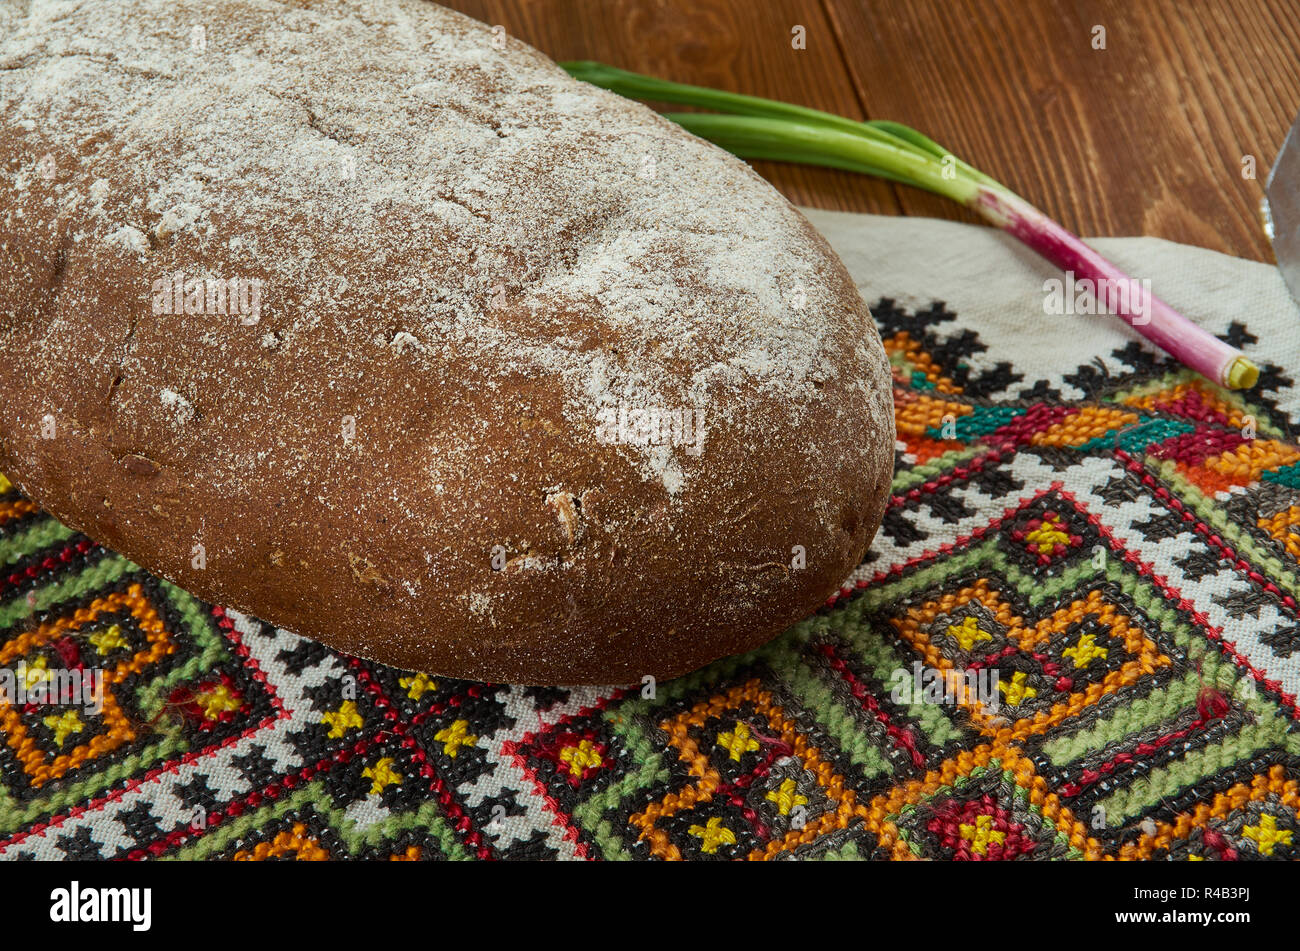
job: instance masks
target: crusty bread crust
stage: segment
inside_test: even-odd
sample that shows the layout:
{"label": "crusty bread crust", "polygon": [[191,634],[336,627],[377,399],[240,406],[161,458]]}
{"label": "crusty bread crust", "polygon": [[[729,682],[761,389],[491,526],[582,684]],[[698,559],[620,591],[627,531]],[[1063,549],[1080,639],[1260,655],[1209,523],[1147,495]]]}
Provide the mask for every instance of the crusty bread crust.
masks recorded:
{"label": "crusty bread crust", "polygon": [[0,472],[60,519],[188,589],[365,658],[450,676],[525,683],[614,683],[675,676],[729,653],[753,648],[820,605],[861,559],[881,519],[892,473],[894,438],[889,367],[865,306],[843,266],[803,217],[744,164],[637,105],[571,79],[537,51],[462,16],[418,0],[296,2],[140,0],[80,4],[0,1]]}

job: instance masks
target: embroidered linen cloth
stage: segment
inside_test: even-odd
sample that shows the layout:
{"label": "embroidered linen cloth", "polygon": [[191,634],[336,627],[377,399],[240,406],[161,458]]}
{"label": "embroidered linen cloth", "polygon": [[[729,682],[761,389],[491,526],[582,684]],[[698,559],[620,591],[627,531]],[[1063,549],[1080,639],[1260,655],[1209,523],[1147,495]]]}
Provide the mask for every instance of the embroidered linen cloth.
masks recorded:
{"label": "embroidered linen cloth", "polygon": [[1254,391],[1230,394],[1172,364],[1114,317],[1045,313],[1056,271],[993,230],[940,221],[809,212],[861,285],[896,371],[897,467],[890,507],[869,555],[832,603],[762,649],[657,686],[566,689],[480,684],[391,669],[348,657],[242,614],[204,603],[56,522],[0,479],[0,664],[35,685],[55,667],[107,670],[100,709],[0,703],[0,851],[2,858],[367,859],[1292,859],[1300,849],[1296,696],[1300,675],[1300,451],[1295,448],[1300,315],[1274,268],[1154,239],[1097,239],[1096,246],[1178,308],[1244,348],[1264,370]]}

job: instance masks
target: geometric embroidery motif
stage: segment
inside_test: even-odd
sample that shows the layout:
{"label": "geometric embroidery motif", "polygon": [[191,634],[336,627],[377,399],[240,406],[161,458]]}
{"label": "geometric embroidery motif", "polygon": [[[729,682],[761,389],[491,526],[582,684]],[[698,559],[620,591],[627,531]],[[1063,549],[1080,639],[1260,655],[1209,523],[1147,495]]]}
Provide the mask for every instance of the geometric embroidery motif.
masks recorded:
{"label": "geometric embroidery motif", "polygon": [[[762,648],[667,682],[578,689],[480,684],[374,665],[195,598],[55,521],[0,477],[0,665],[48,691],[0,701],[0,857],[270,860],[648,859],[653,860],[1290,860],[1300,857],[1300,750],[1294,658],[1300,645],[1300,450],[1274,396],[1293,383],[1267,362],[1255,390],[1228,393],[1134,343],[1053,383],[986,351],[976,331],[939,303],[912,312],[884,299],[872,307],[893,371],[897,466],[882,527],[862,566],[825,606]],[[101,704],[62,703],[60,673],[103,670]]]}

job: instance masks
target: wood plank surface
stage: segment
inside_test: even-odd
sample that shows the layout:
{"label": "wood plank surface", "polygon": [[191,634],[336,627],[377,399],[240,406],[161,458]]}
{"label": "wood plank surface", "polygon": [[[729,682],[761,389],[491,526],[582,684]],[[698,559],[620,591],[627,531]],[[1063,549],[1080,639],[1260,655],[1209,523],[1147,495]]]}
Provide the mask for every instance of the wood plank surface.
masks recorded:
{"label": "wood plank surface", "polygon": [[[788,100],[857,118],[889,118],[912,125],[1003,182],[1072,229],[1086,235],[1154,235],[1259,260],[1273,260],[1258,214],[1267,172],[1300,105],[1300,0],[797,0],[445,0],[453,7],[495,25],[558,59],[592,59],[673,79]],[[795,202],[820,207],[974,220],[967,212],[935,196],[850,174],[769,163],[754,166]],[[806,49],[792,48],[793,27],[805,27]],[[1253,156],[1255,178],[1242,175],[1245,157]],[[1096,27],[1105,27],[1105,49],[1095,49]]]}
{"label": "wood plank surface", "polygon": [[[840,53],[827,14],[821,3],[802,0],[642,0],[638,2],[589,0],[452,0],[447,5],[492,24],[542,50],[556,60],[594,59],[629,69],[691,83],[791,101],[856,118],[863,118],[856,91]],[[753,166],[773,181],[794,202],[813,206],[895,214],[902,211],[891,184],[843,172],[760,162]],[[795,24],[806,26],[808,50],[793,50],[790,31]]]}

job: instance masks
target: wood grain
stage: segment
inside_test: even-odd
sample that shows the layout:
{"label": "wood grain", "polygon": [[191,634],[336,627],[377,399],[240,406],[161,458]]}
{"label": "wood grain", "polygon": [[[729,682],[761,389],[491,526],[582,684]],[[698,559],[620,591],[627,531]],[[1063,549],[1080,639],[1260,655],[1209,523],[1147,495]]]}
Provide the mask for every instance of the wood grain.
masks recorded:
{"label": "wood grain", "polygon": [[[1256,259],[1272,259],[1258,216],[1264,178],[1300,103],[1300,6],[1265,2],[1050,2],[923,0],[883,0],[867,6],[842,0],[825,0],[839,33],[858,39],[845,58],[866,112],[911,123],[1008,185],[1072,229],[1085,234],[1151,234]],[[948,214],[942,200],[908,190],[900,193],[906,214]],[[1255,156],[1256,179],[1243,178],[1243,156]],[[1093,29],[1105,27],[1106,49],[1093,49]],[[881,76],[905,76],[906,82],[881,82]]]}
{"label": "wood grain", "polygon": [[[934,0],[448,0],[451,6],[495,24],[558,59],[587,58],[684,81],[789,100],[854,117],[891,118],[914,126],[1008,185],[1072,229],[1086,235],[1150,234],[1260,260],[1273,260],[1260,224],[1259,206],[1268,169],[1300,104],[1300,0]],[[845,173],[758,162],[755,167],[797,203],[849,210],[975,219],[943,199]],[[792,49],[791,28],[797,24],[806,28],[807,49]],[[1096,26],[1106,28],[1106,49],[1092,48]],[[1255,157],[1255,179],[1242,176],[1245,156]]]}
{"label": "wood grain", "polygon": [[[861,119],[860,103],[822,4],[800,0],[712,0],[705,2],[650,0],[451,0],[446,4],[492,24],[542,50],[556,60],[595,59],[632,70],[691,83],[786,100]],[[813,206],[895,214],[902,211],[891,184],[837,171],[758,162],[753,166],[773,181],[792,201]],[[806,27],[808,49],[792,50],[791,29],[795,24]]]}

